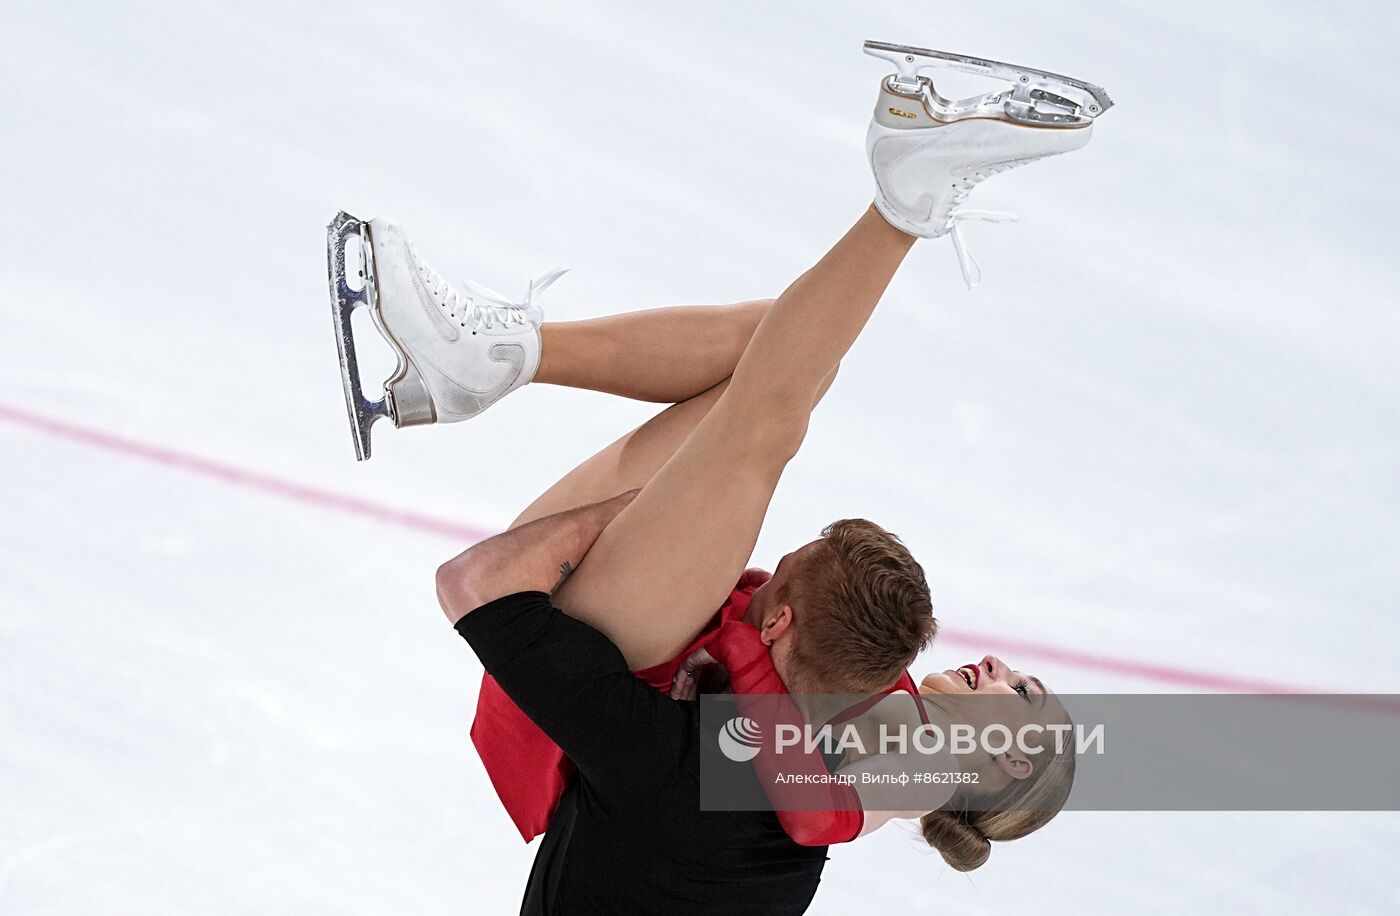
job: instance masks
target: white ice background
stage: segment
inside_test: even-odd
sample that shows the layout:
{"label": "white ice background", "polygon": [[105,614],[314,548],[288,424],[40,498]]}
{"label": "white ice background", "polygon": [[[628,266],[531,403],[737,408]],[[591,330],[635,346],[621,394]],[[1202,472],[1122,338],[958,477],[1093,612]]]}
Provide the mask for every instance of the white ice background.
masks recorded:
{"label": "white ice background", "polygon": [[[0,403],[0,700],[0,914],[501,913],[515,910],[531,859],[494,797],[466,737],[480,667],[435,608],[431,571],[464,545],[40,430],[36,415],[337,493],[494,530],[571,465],[648,415],[649,407],[581,392],[531,387],[462,427],[397,432],[381,424],[372,462],[353,462],[336,369],[324,271],[324,226],[336,210],[397,216],[440,270],[510,291],[557,262],[575,268],[543,300],[552,318],[775,295],[842,233],[871,197],[862,139],[882,65],[859,52],[868,37],[1025,62],[1103,83],[1117,101],[1084,151],[996,178],[975,192],[976,206],[1020,211],[1021,223],[967,229],[987,280],[968,294],[946,240],[918,246],[846,364],[776,498],[755,561],[768,565],[836,516],[867,515],[904,536],[929,569],[944,626],[1176,670],[1335,690],[1400,691],[1400,321],[1396,258],[1399,134],[1388,100],[1400,14],[1393,3],[1148,2],[1082,3],[51,3],[2,1],[0,15]],[[1388,913],[1400,910],[1400,819],[1392,814],[1067,814],[966,877],[948,870],[911,832],[892,829],[833,852],[813,913],[1017,911],[1044,913]],[[1064,692],[1179,690],[1182,685],[1027,657],[1007,659]],[[978,656],[964,643],[933,646],[920,667],[940,669]]]}

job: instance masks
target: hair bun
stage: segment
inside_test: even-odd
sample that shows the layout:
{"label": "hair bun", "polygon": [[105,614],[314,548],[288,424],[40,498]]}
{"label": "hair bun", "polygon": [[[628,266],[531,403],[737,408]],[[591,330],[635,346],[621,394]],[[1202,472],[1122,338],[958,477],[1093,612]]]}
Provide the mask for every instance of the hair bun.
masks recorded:
{"label": "hair bun", "polygon": [[949,866],[961,872],[970,871],[986,863],[991,851],[991,841],[975,826],[965,821],[960,814],[944,811],[932,811],[921,818],[922,833],[926,842],[940,853]]}

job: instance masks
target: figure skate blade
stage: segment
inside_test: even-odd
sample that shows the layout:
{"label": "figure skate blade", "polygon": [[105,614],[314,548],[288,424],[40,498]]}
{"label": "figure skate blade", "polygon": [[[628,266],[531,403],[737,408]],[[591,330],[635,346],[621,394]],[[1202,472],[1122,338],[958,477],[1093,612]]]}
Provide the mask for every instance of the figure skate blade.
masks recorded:
{"label": "figure skate blade", "polygon": [[905,90],[917,88],[919,72],[930,69],[948,69],[1006,80],[1013,85],[1012,98],[1033,105],[1038,102],[1057,108],[1076,107],[1078,116],[1093,119],[1115,104],[1103,88],[1079,79],[1030,67],[948,52],[875,41],[865,41],[864,53],[893,63],[896,68],[896,79]]}
{"label": "figure skate blade", "polygon": [[[371,456],[371,426],[381,417],[392,418],[392,405],[387,393],[377,401],[367,398],[362,389],[351,319],[355,309],[366,306],[374,310],[375,287],[372,252],[365,223],[342,210],[327,226],[328,278],[343,388],[357,460],[365,461]],[[349,261],[347,265],[347,250],[352,248]]]}

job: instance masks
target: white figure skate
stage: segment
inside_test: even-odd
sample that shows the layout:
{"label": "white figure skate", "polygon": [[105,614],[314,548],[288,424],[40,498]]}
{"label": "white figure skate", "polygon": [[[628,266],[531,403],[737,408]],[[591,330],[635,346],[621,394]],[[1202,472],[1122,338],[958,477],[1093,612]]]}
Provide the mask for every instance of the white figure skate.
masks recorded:
{"label": "white figure skate", "polygon": [[[377,419],[387,416],[396,427],[463,421],[478,414],[505,395],[532,380],[539,364],[542,312],[533,299],[566,271],[560,268],[531,283],[523,301],[513,301],[472,281],[464,281],[465,293],[453,288],[424,262],[398,224],[385,218],[362,221],[342,210],[328,226],[328,270],[344,391],[358,461],[371,457],[370,428]],[[376,327],[397,354],[397,368],[384,383],[383,398],[371,402],[362,392],[351,324],[351,313],[360,306],[368,306]]]}
{"label": "white figure skate", "polygon": [[[980,281],[980,269],[966,247],[958,223],[970,219],[997,221],[1015,220],[1015,214],[967,209],[962,206],[973,188],[991,175],[1050,156],[1078,149],[1089,142],[1093,120],[1114,104],[1101,87],[1046,71],[945,52],[867,41],[865,53],[894,63],[897,71],[884,79],[867,136],[867,150],[876,181],[876,208],[895,228],[923,238],[950,235],[965,281],[970,289]],[[1012,85],[995,92],[956,101],[941,96],[921,70],[950,69],[1004,79]]]}

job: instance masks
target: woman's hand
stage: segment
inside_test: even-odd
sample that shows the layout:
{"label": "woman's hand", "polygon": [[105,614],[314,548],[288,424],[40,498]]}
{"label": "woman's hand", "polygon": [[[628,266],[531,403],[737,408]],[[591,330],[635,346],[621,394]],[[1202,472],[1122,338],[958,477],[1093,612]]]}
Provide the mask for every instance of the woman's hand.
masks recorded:
{"label": "woman's hand", "polygon": [[718,663],[705,648],[701,647],[690,654],[677,671],[674,677],[670,692],[671,698],[677,700],[696,700],[698,696],[698,680],[701,670]]}

